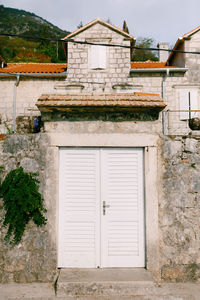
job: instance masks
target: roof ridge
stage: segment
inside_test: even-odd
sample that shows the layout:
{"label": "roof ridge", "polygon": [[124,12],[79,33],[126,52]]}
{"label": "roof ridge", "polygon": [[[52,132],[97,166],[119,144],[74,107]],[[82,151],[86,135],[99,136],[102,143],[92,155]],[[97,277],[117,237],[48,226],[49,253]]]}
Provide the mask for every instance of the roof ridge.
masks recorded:
{"label": "roof ridge", "polygon": [[[186,38],[193,34],[197,31],[200,30],[200,26],[197,27],[190,31],[184,34],[180,37],[178,38],[173,48],[173,50],[176,50],[180,43],[182,41]],[[167,61],[168,63],[171,59],[171,58],[176,54],[172,51],[169,56]]]}
{"label": "roof ridge", "polygon": [[67,65],[67,63],[44,63],[30,62],[9,62],[8,64],[23,65],[33,64],[38,65],[38,64],[43,65]]}
{"label": "roof ridge", "polygon": [[126,36],[134,40],[136,40],[136,38],[131,34],[124,31],[118,27],[114,25],[109,23],[98,17],[98,18],[95,19],[91,21],[79,28],[67,35],[63,38],[63,40],[67,39],[75,35],[91,26],[98,22],[102,23],[107,26],[108,26],[114,30],[117,30],[118,31],[125,36]]}
{"label": "roof ridge", "polygon": [[131,61],[131,63],[166,63],[166,61],[156,61],[149,60],[145,61]]}
{"label": "roof ridge", "polygon": [[197,30],[200,29],[200,26],[197,26],[197,27],[192,30],[191,30],[188,32],[182,35],[182,39],[183,38],[188,36]]}

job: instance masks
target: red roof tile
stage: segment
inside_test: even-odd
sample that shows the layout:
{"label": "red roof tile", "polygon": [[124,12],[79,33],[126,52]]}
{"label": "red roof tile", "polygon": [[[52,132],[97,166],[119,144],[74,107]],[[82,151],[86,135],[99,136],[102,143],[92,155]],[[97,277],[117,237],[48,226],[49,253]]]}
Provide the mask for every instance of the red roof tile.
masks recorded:
{"label": "red roof tile", "polygon": [[145,68],[143,69],[148,68],[164,68],[166,67],[166,63],[164,62],[157,62],[148,60],[148,61],[139,62],[137,61],[131,62],[131,69],[141,69]]}
{"label": "red roof tile", "polygon": [[[195,33],[200,30],[200,26],[199,26],[194,29],[184,34],[180,37],[177,40],[173,48],[173,50],[177,50],[178,47],[180,43],[184,41],[187,37],[188,38]],[[171,58],[176,54],[175,52],[171,52],[168,58],[167,62],[170,62]]]}
{"label": "red roof tile", "polygon": [[157,97],[161,96],[159,94],[149,93],[135,92],[134,95],[148,96],[159,96]]}
{"label": "red roof tile", "polygon": [[65,64],[61,63],[8,63],[6,68],[0,68],[0,73],[19,73],[36,74],[34,73],[55,74],[61,73],[65,71],[66,71],[67,66],[66,62]]}
{"label": "red roof tile", "polygon": [[97,108],[106,110],[113,109],[117,109],[122,110],[127,109],[131,110],[144,109],[155,109],[159,111],[163,109],[166,106],[159,94],[134,93],[136,94],[124,93],[111,93],[109,94],[74,94],[70,95],[48,94],[42,95],[38,100],[36,104],[40,111],[51,111],[55,109],[58,110],[68,110],[68,111],[81,108],[81,109],[85,108],[86,109]]}
{"label": "red roof tile", "polygon": [[181,37],[184,38],[185,38],[190,36],[195,33],[199,30],[200,30],[200,26],[199,26],[194,29],[186,33]]}
{"label": "red roof tile", "polygon": [[136,62],[131,62],[131,69],[149,69],[153,68],[151,69],[162,68],[177,68],[174,66],[168,66],[167,67],[166,62],[160,62],[152,61],[148,60],[148,61],[141,62],[135,61]]}
{"label": "red roof tile", "polygon": [[[9,74],[14,73],[35,74],[39,73],[48,74],[57,74],[65,72],[67,68],[67,64],[61,63],[8,63],[6,67],[2,68],[0,68],[0,73],[5,73]],[[131,62],[131,69],[145,69],[150,68],[154,69],[159,68],[176,68],[174,67],[166,66],[166,62],[161,62],[149,61],[150,60],[143,62]]]}

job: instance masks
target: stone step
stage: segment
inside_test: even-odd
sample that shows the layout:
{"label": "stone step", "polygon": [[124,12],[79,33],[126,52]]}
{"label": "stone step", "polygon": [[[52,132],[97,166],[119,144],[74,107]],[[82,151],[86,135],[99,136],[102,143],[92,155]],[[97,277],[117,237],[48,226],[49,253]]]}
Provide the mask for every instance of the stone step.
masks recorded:
{"label": "stone step", "polygon": [[[124,281],[113,282],[106,282],[100,281],[94,283],[97,288],[90,294],[88,294],[88,288],[85,282],[79,282],[82,289],[80,290],[74,289],[74,285],[70,288],[71,295],[61,295],[59,288],[57,296],[55,296],[54,283],[45,284],[47,283],[14,284],[0,284],[0,300],[200,300],[200,283],[174,283],[162,284],[161,286],[157,286],[153,283],[145,281],[141,282],[141,281],[128,282]],[[89,291],[92,286],[95,287],[91,281]],[[109,284],[113,287],[109,289]],[[128,293],[128,295],[123,295],[123,293]],[[106,292],[102,291],[105,287]],[[69,286],[71,284],[69,280],[68,282]],[[98,295],[97,292],[103,293]],[[84,296],[80,294],[84,292]],[[77,295],[74,294],[76,290]],[[72,295],[73,291],[74,295]]]}
{"label": "stone step", "polygon": [[128,300],[130,299],[137,300],[200,300],[200,287],[198,284],[194,285],[180,284],[164,284],[160,287],[155,284],[151,275],[147,270],[141,269],[66,269],[62,269],[59,276],[57,284],[57,298],[61,299],[65,297],[71,297],[71,299],[88,300],[92,299],[103,300]]}
{"label": "stone step", "polygon": [[118,269],[114,268],[104,269],[71,269],[62,269],[60,272],[57,284],[57,295],[60,296],[77,296],[77,295],[81,296],[88,295],[97,296],[126,295],[124,296],[133,295],[144,295],[149,293],[150,289],[154,288],[154,283],[151,274],[147,270],[138,268],[139,269],[128,269],[122,268]]}
{"label": "stone step", "polygon": [[30,297],[26,298],[22,297],[18,298],[14,297],[1,297],[0,295],[0,300],[194,300],[198,299],[190,295],[143,295],[137,296],[139,295],[125,296],[118,296],[114,295],[116,296],[107,296],[109,297],[103,296],[82,296],[72,297],[68,296],[62,297],[54,296],[48,297],[42,296],[44,297]]}
{"label": "stone step", "polygon": [[83,295],[92,296],[107,296],[118,295],[122,296],[137,295],[147,295],[154,291],[155,287],[150,283],[142,282],[136,284],[132,282],[121,282],[119,281],[115,282],[111,281],[113,282],[90,282],[92,283],[82,282],[77,283],[71,282],[63,282],[58,284],[58,288],[57,293],[58,296],[65,296],[63,295],[72,296],[85,296]]}
{"label": "stone step", "polygon": [[[77,296],[79,300],[82,299],[106,299],[104,300],[113,299],[118,300],[122,299],[155,300],[193,300],[195,299],[192,294],[184,294],[181,292],[177,291],[163,290],[154,286],[148,286],[145,284],[141,283],[141,285],[137,284],[125,283],[119,282],[115,283],[114,282],[110,283],[101,283],[103,284],[95,283],[90,285],[81,283],[79,284],[66,285],[60,289],[59,288],[58,295],[58,300],[66,295],[70,296],[73,298]],[[196,298],[199,300],[200,298]]]}

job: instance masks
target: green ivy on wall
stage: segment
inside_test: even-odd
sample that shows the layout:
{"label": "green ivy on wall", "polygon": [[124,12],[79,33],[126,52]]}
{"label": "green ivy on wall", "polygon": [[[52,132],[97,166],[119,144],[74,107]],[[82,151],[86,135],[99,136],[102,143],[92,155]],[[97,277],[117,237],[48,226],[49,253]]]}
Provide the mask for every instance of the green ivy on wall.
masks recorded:
{"label": "green ivy on wall", "polygon": [[6,232],[5,240],[14,245],[19,243],[21,239],[27,224],[32,219],[37,226],[41,226],[45,224],[47,220],[44,215],[46,211],[43,204],[44,200],[38,189],[39,182],[36,178],[37,174],[33,173],[25,173],[22,167],[16,169],[11,171],[5,178],[1,185],[0,190],[0,195],[3,199],[3,206],[5,211],[5,215],[3,223],[3,226],[8,227],[7,234]]}

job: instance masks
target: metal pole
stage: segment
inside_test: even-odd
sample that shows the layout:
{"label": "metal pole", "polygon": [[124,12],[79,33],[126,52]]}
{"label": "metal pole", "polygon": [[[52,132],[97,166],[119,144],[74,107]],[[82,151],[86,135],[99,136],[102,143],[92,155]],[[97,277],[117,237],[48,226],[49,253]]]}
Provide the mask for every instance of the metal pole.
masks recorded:
{"label": "metal pole", "polygon": [[163,134],[166,134],[166,111],[163,111],[162,114],[162,130]]}
{"label": "metal pole", "polygon": [[190,92],[188,93],[189,99],[189,121],[191,118],[191,105]]}
{"label": "metal pole", "polygon": [[[162,77],[162,99],[165,100],[165,81],[169,75],[169,69],[166,70],[166,75]],[[162,113],[162,130],[163,134],[166,134],[166,115],[164,110]]]}
{"label": "metal pole", "polygon": [[13,131],[15,134],[16,130],[16,101],[17,87],[19,84],[20,79],[20,75],[17,75],[16,81],[14,85],[14,89],[13,104]]}

